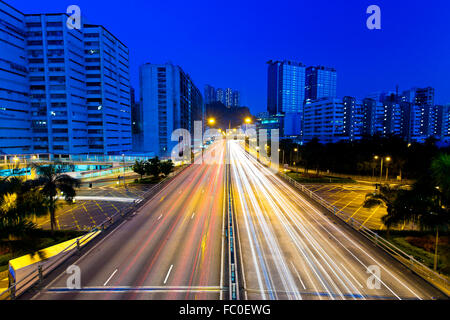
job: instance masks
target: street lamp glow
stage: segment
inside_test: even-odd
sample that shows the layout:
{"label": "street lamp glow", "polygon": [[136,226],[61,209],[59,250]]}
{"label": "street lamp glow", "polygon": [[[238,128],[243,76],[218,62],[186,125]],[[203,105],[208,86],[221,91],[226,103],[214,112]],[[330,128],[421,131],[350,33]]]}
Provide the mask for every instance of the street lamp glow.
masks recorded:
{"label": "street lamp glow", "polygon": [[19,161],[19,158],[15,156],[13,159],[14,163],[15,162]]}
{"label": "street lamp glow", "polygon": [[294,152],[297,152],[299,150],[296,148],[295,147]]}
{"label": "street lamp glow", "polygon": [[252,121],[250,117],[246,117],[244,120],[246,124],[250,124]]}
{"label": "street lamp glow", "polygon": [[208,120],[208,124],[213,125],[214,125],[216,121],[215,120],[214,118],[209,118]]}
{"label": "street lamp glow", "polygon": [[389,156],[384,159],[388,162],[391,161],[391,158]]}
{"label": "street lamp glow", "polygon": [[377,160],[380,158],[378,156],[374,156],[374,159]]}

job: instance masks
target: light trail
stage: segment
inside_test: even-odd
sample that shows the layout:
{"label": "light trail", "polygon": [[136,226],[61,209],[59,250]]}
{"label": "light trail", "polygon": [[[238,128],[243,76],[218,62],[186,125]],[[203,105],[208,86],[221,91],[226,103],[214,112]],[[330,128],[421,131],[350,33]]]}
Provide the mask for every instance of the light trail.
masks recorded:
{"label": "light trail", "polygon": [[[339,299],[367,299],[390,296],[395,299],[414,299],[431,298],[420,293],[415,282],[410,279],[399,270],[400,266],[393,266],[369,244],[362,242],[352,234],[337,225],[316,208],[296,190],[274,174],[246,152],[239,141],[227,141],[231,167],[237,218],[243,245],[243,266],[246,272],[246,281],[251,298],[274,299],[301,299],[306,288],[310,293],[305,294],[315,297],[311,292],[316,292],[318,298]],[[379,266],[383,274],[379,277],[373,276],[382,285],[380,289],[365,287],[369,275],[367,271],[370,265]]]}

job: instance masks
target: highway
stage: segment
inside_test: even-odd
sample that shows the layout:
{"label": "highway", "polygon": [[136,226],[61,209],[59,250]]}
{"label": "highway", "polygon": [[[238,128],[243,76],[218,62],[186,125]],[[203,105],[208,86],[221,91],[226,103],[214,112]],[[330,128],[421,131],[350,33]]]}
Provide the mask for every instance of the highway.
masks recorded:
{"label": "highway", "polygon": [[[233,212],[235,218],[241,299],[355,299],[423,299],[446,298],[441,293],[340,222],[326,215],[306,198],[245,152],[242,141],[230,140],[213,143],[205,153],[205,157],[216,155],[220,162],[191,165],[169,182],[159,193],[146,203],[131,217],[72,262],[81,269],[81,289],[71,291],[65,286],[69,276],[62,270],[56,271],[39,292],[24,298],[41,299],[219,299],[228,297],[226,259],[223,233],[225,222],[225,163],[229,163]],[[379,274],[372,275],[367,272],[379,268]]]}
{"label": "highway", "polygon": [[197,299],[220,299],[222,294],[223,238],[222,236],[224,211],[224,142],[219,142],[209,147],[204,156],[215,156],[223,160],[213,164],[194,164],[187,168],[166,185],[159,193],[138,210],[135,215],[125,221],[74,262],[81,269],[81,289],[68,291],[66,285],[69,275],[62,270],[31,299]]}
{"label": "highway", "polygon": [[[247,153],[239,141],[228,141],[228,154],[230,159],[232,187],[243,277],[242,284],[245,299],[352,299],[356,300],[371,299],[422,299],[445,298],[441,293],[343,225],[330,219],[304,197]],[[374,275],[367,269],[380,271]]]}

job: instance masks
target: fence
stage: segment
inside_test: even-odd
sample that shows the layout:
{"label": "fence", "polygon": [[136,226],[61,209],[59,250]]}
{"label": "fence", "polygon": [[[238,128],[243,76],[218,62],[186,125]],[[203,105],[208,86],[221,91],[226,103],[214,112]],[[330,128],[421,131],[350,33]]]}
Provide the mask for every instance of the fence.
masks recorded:
{"label": "fence", "polygon": [[75,253],[80,251],[81,247],[100,233],[96,231],[104,231],[133,212],[137,211],[146,201],[142,201],[147,199],[150,200],[152,195],[161,190],[165,182],[181,173],[183,171],[190,166],[186,166],[174,172],[170,175],[148,190],[136,200],[127,208],[120,212],[118,212],[90,230],[91,232],[75,240],[62,250],[51,263],[44,263],[45,260],[34,269],[17,282],[13,283],[10,287],[3,292],[0,292],[0,300],[15,299],[32,287],[41,283],[48,274],[63,263]]}

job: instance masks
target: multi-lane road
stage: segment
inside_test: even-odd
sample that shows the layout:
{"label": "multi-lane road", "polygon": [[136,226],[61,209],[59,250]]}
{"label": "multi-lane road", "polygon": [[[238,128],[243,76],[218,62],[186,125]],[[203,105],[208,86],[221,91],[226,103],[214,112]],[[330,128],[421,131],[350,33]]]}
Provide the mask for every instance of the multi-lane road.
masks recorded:
{"label": "multi-lane road", "polygon": [[[81,290],[67,291],[66,282],[69,276],[63,271],[42,289],[33,299],[217,299],[221,298],[222,253],[224,162],[220,161],[214,164],[192,165],[179,174],[163,189],[130,218],[126,220],[86,253],[73,263],[81,269]],[[217,143],[209,148],[205,156],[213,154],[219,159],[224,157],[223,143]]]}
{"label": "multi-lane road", "polygon": [[[225,171],[229,174],[237,240],[238,265],[241,298],[256,299],[423,299],[444,298],[441,293],[344,226],[324,214],[307,199],[246,153],[240,141],[216,141],[204,155],[214,155],[218,162],[191,165],[178,175],[131,217],[108,234],[73,263],[80,267],[82,288],[78,290],[67,290],[66,283],[68,276],[63,270],[57,271],[39,292],[31,296],[35,299],[219,299],[227,297],[227,262],[225,234],[227,193]],[[229,170],[225,170],[225,158],[230,162]],[[380,271],[369,275],[368,270]]]}

